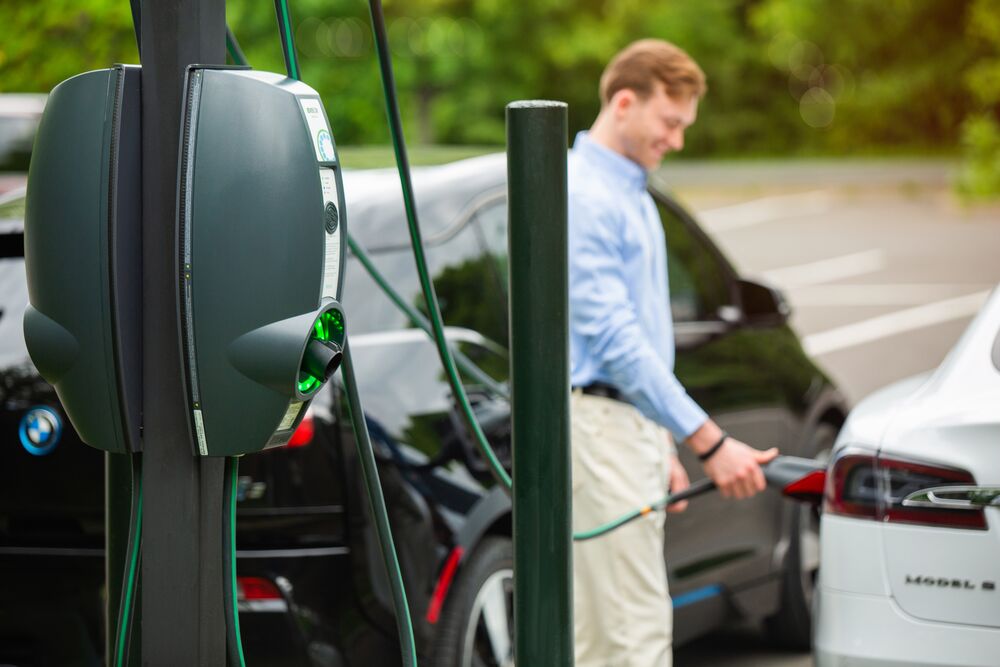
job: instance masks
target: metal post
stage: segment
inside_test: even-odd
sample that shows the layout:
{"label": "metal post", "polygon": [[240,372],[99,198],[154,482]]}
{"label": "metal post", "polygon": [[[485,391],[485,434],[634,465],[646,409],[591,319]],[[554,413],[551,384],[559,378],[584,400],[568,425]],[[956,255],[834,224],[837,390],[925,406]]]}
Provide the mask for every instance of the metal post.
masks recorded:
{"label": "metal post", "polygon": [[507,105],[507,120],[510,284],[511,372],[512,379],[515,657],[519,665],[573,666],[573,648],[568,317],[567,203],[567,105],[561,102],[525,101]]}
{"label": "metal post", "polygon": [[144,516],[141,576],[141,625],[142,665],[225,665],[225,620],[222,589],[222,513],[223,459],[196,459],[187,416],[178,317],[178,277],[176,217],[176,187],[184,77],[188,64],[225,63],[225,0],[141,0],[143,230],[143,472]]}

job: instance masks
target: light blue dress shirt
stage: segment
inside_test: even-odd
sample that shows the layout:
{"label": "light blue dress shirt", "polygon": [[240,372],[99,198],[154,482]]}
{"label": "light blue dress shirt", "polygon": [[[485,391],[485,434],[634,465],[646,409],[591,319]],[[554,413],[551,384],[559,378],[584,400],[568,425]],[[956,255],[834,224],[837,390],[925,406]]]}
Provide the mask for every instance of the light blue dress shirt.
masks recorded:
{"label": "light blue dress shirt", "polygon": [[569,259],[571,382],[574,387],[602,381],[615,387],[646,416],[669,429],[678,440],[684,440],[707,421],[707,415],[687,393],[674,374],[675,344],[670,306],[665,239],[656,205],[647,191],[647,174],[640,165],[592,140],[585,131],[577,135],[568,163],[569,217]]}

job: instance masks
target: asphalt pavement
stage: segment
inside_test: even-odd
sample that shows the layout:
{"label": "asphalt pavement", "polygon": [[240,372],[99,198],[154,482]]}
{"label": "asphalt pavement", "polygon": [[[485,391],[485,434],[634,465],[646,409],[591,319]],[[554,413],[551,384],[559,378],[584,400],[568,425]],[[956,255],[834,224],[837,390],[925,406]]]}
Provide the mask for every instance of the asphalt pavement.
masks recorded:
{"label": "asphalt pavement", "polygon": [[[743,276],[779,286],[794,310],[791,321],[808,351],[839,385],[852,405],[879,388],[937,367],[1000,279],[1000,206],[962,206],[949,188],[955,165],[947,161],[857,161],[698,163],[670,162],[655,175],[684,201]],[[735,667],[806,667],[813,664],[810,656],[771,650],[755,630],[735,627],[677,650],[676,667],[719,665]]]}

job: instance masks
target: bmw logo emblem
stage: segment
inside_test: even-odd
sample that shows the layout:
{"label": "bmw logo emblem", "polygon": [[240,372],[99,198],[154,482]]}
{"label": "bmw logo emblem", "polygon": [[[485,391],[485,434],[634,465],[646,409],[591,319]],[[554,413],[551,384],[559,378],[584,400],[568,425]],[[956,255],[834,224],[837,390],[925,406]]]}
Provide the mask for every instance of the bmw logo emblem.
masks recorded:
{"label": "bmw logo emblem", "polygon": [[43,456],[52,452],[60,440],[62,432],[62,420],[52,408],[39,406],[31,409],[25,414],[20,423],[19,434],[21,442],[26,451],[35,456]]}

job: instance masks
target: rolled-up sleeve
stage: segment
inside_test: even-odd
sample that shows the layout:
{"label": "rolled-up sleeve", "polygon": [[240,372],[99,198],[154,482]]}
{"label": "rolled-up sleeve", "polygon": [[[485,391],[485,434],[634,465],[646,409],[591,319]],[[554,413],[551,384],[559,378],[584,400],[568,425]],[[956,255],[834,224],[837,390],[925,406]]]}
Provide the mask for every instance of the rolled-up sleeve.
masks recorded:
{"label": "rolled-up sleeve", "polygon": [[569,239],[571,327],[575,344],[584,346],[582,353],[597,364],[601,371],[643,414],[669,429],[678,440],[684,440],[706,422],[708,416],[687,393],[668,364],[650,343],[641,326],[624,271],[625,266],[623,244],[625,220],[600,202],[590,201],[586,195],[570,196],[570,230]]}

